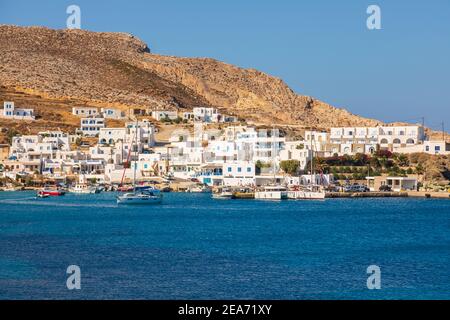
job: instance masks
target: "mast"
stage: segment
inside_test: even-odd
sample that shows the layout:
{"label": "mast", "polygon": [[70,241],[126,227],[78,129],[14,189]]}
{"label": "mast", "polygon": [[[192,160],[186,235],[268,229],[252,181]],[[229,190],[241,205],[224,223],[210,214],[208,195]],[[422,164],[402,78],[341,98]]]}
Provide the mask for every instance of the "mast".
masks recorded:
{"label": "mast", "polygon": [[[313,167],[314,151],[313,147],[312,132],[312,128],[311,126],[310,137],[311,153],[310,163],[311,167],[311,178],[310,182],[312,186],[313,184]],[[315,178],[315,173],[314,175],[314,180]]]}
{"label": "mast", "polygon": [[133,191],[136,192],[136,178],[137,164],[137,160],[139,156],[138,155],[138,146],[137,142],[138,134],[137,135],[138,120],[136,116],[135,133],[135,144],[136,148],[135,159],[134,167],[133,180]]}

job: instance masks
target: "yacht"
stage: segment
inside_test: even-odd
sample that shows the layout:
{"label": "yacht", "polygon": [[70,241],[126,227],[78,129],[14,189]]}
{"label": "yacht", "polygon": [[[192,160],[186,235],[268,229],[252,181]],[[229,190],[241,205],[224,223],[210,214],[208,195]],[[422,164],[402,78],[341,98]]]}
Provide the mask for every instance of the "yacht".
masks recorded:
{"label": "yacht", "polygon": [[255,199],[262,200],[281,200],[288,199],[288,191],[286,187],[280,186],[265,186],[260,189],[255,191]]}
{"label": "yacht", "polygon": [[[136,185],[136,177],[137,165],[134,165],[133,184],[132,183],[133,188],[132,191],[126,192],[122,194],[118,194],[116,198],[117,204],[122,205],[147,205],[158,204],[162,203],[162,193],[157,189],[153,187],[140,187]],[[138,122],[136,118],[135,138],[136,144],[138,140],[137,134]],[[135,149],[136,158],[138,158],[138,150],[137,145]],[[131,151],[128,156],[128,162],[130,162]],[[123,187],[123,179],[122,177],[122,181],[119,189]],[[126,168],[124,168],[124,178]],[[132,148],[129,149],[132,150]]]}
{"label": "yacht", "polygon": [[154,204],[158,204],[162,203],[162,197],[161,191],[155,188],[145,188],[147,189],[136,190],[132,192],[126,193],[117,196],[117,204],[132,204],[134,205],[139,204],[145,205]]}

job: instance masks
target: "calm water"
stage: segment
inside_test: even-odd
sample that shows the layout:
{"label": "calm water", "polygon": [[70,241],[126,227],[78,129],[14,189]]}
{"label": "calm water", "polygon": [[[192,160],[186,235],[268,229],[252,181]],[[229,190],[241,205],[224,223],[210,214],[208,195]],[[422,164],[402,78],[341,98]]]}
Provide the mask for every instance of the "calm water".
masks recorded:
{"label": "calm water", "polygon": [[[164,205],[151,207],[116,207],[113,194],[77,196],[73,195],[49,199],[33,199],[33,193],[0,193],[0,299],[272,299],[404,299],[408,298],[450,299],[450,201],[418,199],[335,199],[322,202],[272,202],[211,200],[206,194],[165,194]],[[376,264],[382,268],[382,290],[369,291],[366,286],[367,266]],[[66,287],[66,268],[73,264],[80,266],[82,290],[69,292]]]}

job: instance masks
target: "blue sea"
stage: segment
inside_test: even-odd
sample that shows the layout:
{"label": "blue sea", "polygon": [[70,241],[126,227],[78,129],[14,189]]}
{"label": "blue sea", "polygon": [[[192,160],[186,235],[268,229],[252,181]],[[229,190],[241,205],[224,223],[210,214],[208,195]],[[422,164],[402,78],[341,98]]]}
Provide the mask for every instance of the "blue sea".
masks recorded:
{"label": "blue sea", "polygon": [[[324,201],[302,201],[260,202],[252,200],[212,200],[208,194],[164,194],[164,205],[147,207],[117,207],[113,192],[94,195],[68,195],[58,198],[36,199],[33,192],[2,192],[0,196],[0,299],[450,299],[450,200],[392,198],[388,199],[331,199]],[[68,290],[66,268],[75,264],[81,269],[81,290]],[[381,290],[367,289],[367,269],[372,264],[381,268]]]}

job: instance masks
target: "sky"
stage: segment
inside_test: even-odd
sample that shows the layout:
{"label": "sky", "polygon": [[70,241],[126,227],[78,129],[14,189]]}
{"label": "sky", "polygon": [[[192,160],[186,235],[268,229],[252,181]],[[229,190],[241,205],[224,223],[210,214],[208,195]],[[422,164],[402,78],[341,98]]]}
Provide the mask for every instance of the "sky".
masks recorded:
{"label": "sky", "polygon": [[[445,121],[447,132],[450,127],[450,0],[344,0],[221,0],[131,0],[123,1],[45,0],[35,1],[13,0],[0,0],[0,24],[12,24],[24,26],[37,25],[60,29],[66,28],[66,8],[73,3],[81,8],[81,28],[94,31],[127,32],[138,37],[148,44],[152,52],[160,54],[190,57],[210,57],[245,68],[254,68],[283,79],[297,93],[314,97],[338,107],[345,108],[353,113],[387,122],[402,121],[417,123],[424,117],[427,126],[438,130]],[[381,11],[381,30],[368,30],[366,23],[369,16],[366,11],[369,5],[378,5]]]}

